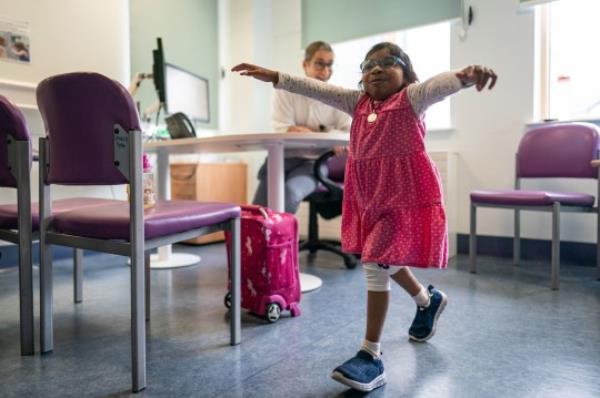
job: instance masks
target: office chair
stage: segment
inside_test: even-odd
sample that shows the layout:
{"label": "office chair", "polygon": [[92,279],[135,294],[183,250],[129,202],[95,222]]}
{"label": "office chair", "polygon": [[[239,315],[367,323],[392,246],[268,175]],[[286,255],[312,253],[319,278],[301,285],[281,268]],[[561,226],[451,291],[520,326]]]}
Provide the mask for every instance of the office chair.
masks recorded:
{"label": "office chair", "polygon": [[345,166],[347,156],[335,156],[334,151],[328,151],[319,157],[315,163],[314,168],[314,176],[319,182],[317,189],[305,199],[309,204],[309,221],[308,240],[300,244],[299,251],[309,250],[309,258],[314,258],[318,250],[325,250],[336,254],[342,257],[345,265],[348,269],[352,269],[356,267],[358,260],[354,255],[342,252],[339,246],[329,241],[319,240],[318,223],[318,214],[325,219],[331,219],[340,215],[342,211],[343,185]]}

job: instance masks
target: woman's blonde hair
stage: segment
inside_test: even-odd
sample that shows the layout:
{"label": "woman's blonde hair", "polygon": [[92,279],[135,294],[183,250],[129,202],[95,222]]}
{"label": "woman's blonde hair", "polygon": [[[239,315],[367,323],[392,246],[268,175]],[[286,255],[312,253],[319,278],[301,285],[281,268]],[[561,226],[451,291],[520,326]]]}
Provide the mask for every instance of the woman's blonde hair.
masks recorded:
{"label": "woman's blonde hair", "polygon": [[331,45],[323,41],[315,41],[307,46],[305,50],[304,60],[308,62],[309,61],[311,61],[317,51],[322,50],[328,51],[333,53],[333,49],[332,49]]}

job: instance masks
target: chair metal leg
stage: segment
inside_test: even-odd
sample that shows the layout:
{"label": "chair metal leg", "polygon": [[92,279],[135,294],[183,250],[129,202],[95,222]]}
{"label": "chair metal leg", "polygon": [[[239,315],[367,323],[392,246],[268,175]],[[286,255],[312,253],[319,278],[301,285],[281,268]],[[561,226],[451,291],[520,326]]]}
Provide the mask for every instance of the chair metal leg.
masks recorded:
{"label": "chair metal leg", "polygon": [[148,321],[150,320],[150,304],[151,296],[150,291],[151,279],[151,275],[150,260],[151,256],[150,251],[146,251],[144,254],[145,281],[145,320]]}
{"label": "chair metal leg", "polygon": [[34,315],[32,265],[32,241],[30,203],[29,196],[24,203],[19,197],[18,212],[18,224],[19,242],[18,246],[19,262],[19,284],[20,306],[20,333],[21,355],[34,355]]}
{"label": "chair metal leg", "polygon": [[53,294],[52,279],[53,269],[51,250],[51,245],[44,244],[40,239],[40,326],[41,352],[46,353],[53,350]]}
{"label": "chair metal leg", "polygon": [[309,252],[309,257],[314,256],[318,249],[319,240],[318,235],[318,220],[317,216],[316,205],[311,201],[309,204],[309,212],[308,231],[308,235],[307,239],[299,245],[299,252],[306,250],[310,251]]}
{"label": "chair metal leg", "polygon": [[477,241],[476,228],[476,208],[475,204],[471,203],[470,210],[470,224],[469,247],[469,268],[471,273],[476,273],[476,252],[477,244],[476,239]]}
{"label": "chair metal leg", "polygon": [[146,387],[146,338],[144,305],[145,301],[144,290],[144,264],[143,253],[134,253],[138,250],[132,249],[131,264],[131,320],[132,328],[131,332],[132,342],[132,388],[133,392],[138,392]]}
{"label": "chair metal leg", "polygon": [[74,300],[75,303],[82,303],[82,294],[83,272],[83,249],[73,249],[73,264]]}
{"label": "chair metal leg", "polygon": [[52,247],[44,242],[40,238],[40,319],[41,352],[46,353],[53,350],[53,285],[52,277],[53,272],[52,255],[51,253]]}
{"label": "chair metal leg", "polygon": [[517,208],[514,213],[514,227],[513,250],[513,264],[518,265],[520,261],[520,212]]}
{"label": "chair metal leg", "polygon": [[[29,154],[29,144],[24,141],[11,141],[9,151],[16,151],[16,164],[11,165],[12,171],[17,181],[17,197],[18,247],[20,321],[20,335],[21,355],[33,355],[35,347],[34,340],[34,309],[32,267],[32,241],[31,204]],[[11,147],[16,146],[16,150]]]}
{"label": "chair metal leg", "polygon": [[310,254],[314,254],[317,250],[317,244],[319,239],[318,224],[318,220],[316,206],[313,202],[310,202],[309,207],[309,221],[308,230],[309,228],[308,240],[309,244],[308,249]]}
{"label": "chair metal leg", "polygon": [[129,206],[130,220],[130,247],[131,275],[130,279],[131,287],[131,308],[132,386],[133,392],[138,392],[146,388],[146,360],[145,283],[145,244],[142,181],[141,169],[142,171],[141,134],[137,131],[128,132],[129,156],[128,172],[130,185],[130,202]]}
{"label": "chair metal leg", "polygon": [[24,236],[20,236],[20,243],[18,248],[19,256],[19,277],[20,311],[20,328],[21,350],[21,355],[34,355],[34,322],[33,307],[34,309],[33,296],[32,261],[32,250],[31,235],[27,236],[27,241],[24,240],[27,234],[19,230],[19,234]]}
{"label": "chair metal leg", "polygon": [[40,170],[39,174],[40,216],[39,227],[40,275],[40,349],[43,354],[53,350],[53,279],[52,246],[47,243],[46,236],[47,230],[50,225],[51,203],[51,195],[50,186],[46,185],[45,182],[47,159],[47,144],[45,138],[40,138],[39,151],[39,164]]}
{"label": "chair metal leg", "polygon": [[241,340],[241,249],[240,245],[241,237],[240,218],[235,218],[230,221],[230,229],[232,241],[231,246],[230,257],[232,261],[231,274],[231,299],[230,322],[230,344],[235,345],[240,344]]}
{"label": "chair metal leg", "polygon": [[553,204],[552,219],[552,236],[551,277],[551,287],[554,291],[559,289],[559,279],[560,257],[560,203],[557,202]]}

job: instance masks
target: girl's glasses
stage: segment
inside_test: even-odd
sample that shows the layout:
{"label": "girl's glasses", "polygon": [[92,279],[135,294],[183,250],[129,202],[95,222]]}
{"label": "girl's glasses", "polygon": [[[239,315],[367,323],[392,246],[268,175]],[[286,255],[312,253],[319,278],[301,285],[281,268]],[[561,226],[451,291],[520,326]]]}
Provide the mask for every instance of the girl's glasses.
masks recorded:
{"label": "girl's glasses", "polygon": [[393,56],[387,56],[378,60],[372,60],[374,59],[364,61],[360,64],[360,68],[362,73],[367,73],[369,72],[378,65],[380,68],[385,69],[392,67],[396,65],[401,65],[402,67],[406,67],[406,64],[399,57]]}

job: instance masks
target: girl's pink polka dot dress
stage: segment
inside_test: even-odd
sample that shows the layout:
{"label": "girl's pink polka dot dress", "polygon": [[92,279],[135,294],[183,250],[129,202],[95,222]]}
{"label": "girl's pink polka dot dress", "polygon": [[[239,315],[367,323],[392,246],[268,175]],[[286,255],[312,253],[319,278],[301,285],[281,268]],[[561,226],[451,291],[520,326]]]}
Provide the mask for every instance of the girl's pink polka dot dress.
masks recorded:
{"label": "girl's pink polka dot dress", "polygon": [[[432,104],[461,89],[462,85],[454,72],[445,72],[422,83],[411,84],[377,105],[362,91],[345,89],[311,79],[294,77],[280,73],[276,87],[314,98],[354,116],[350,134],[350,147],[345,176],[342,221],[342,246],[344,251],[361,254],[363,263],[377,263],[386,265],[445,268],[448,260],[448,241],[446,215],[444,209],[440,176],[433,162],[426,152],[424,139],[425,135],[424,112]],[[377,116],[368,116],[374,112]]]}
{"label": "girl's pink polka dot dress", "polygon": [[362,261],[393,265],[408,265],[418,267],[445,267],[447,263],[447,227],[442,195],[440,176],[426,152],[424,143],[425,127],[423,122],[414,112],[404,89],[378,105],[374,106],[377,117],[372,123],[367,120],[373,106],[368,96],[363,96],[355,109],[351,132],[350,154],[346,167],[342,220],[342,244],[345,251],[362,254]]}

